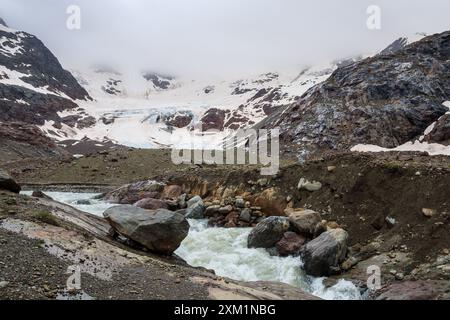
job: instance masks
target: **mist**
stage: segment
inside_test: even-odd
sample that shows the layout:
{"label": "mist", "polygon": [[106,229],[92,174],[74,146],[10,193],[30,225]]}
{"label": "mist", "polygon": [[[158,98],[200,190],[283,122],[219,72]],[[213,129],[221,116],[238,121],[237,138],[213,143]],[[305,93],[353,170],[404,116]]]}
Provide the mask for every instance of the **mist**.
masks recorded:
{"label": "mist", "polygon": [[[272,71],[296,73],[306,66],[321,64],[337,59],[380,51],[398,37],[412,35],[418,32],[430,34],[450,30],[450,0],[381,0],[318,0],[314,1],[284,0],[73,0],[1,0],[0,15],[12,28],[23,30],[38,36],[57,57],[66,68],[78,68],[100,63],[138,70],[151,70],[181,76],[238,76]],[[368,15],[366,11],[369,5],[378,5],[381,9],[381,30],[369,30],[366,25]],[[66,26],[68,15],[65,11],[69,5],[78,5],[81,10],[81,29],[69,30]]]}

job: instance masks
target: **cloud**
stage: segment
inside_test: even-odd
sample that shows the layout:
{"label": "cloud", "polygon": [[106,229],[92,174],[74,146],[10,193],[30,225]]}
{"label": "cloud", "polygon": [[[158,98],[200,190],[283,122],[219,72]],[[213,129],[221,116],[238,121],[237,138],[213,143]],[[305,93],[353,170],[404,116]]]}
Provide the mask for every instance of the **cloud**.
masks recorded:
{"label": "cloud", "polygon": [[[435,33],[450,29],[448,15],[450,4],[449,0],[344,0],[340,1],[330,0],[302,1],[294,0],[72,0],[3,0],[0,14],[10,26],[35,34],[54,52],[65,66],[71,67],[101,62],[120,65],[128,68],[149,69],[181,75],[186,74],[198,74],[237,75],[270,71],[296,72],[306,65],[316,64],[357,54],[378,51],[398,37],[419,32]],[[382,29],[375,31],[366,28],[366,10],[369,5],[378,5],[382,10]],[[81,6],[81,30],[67,30],[66,25],[66,7],[73,4]]]}

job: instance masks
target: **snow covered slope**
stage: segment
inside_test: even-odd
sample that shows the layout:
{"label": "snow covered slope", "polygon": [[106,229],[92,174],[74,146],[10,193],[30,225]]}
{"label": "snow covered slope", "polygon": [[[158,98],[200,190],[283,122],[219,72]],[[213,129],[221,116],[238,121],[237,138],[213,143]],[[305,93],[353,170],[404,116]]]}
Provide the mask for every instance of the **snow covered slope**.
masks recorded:
{"label": "snow covered slope", "polygon": [[331,65],[318,68],[309,68],[296,75],[284,75],[276,73],[269,73],[238,80],[208,79],[189,79],[147,72],[124,73],[108,68],[98,68],[81,71],[72,71],[73,75],[95,101],[75,101],[82,109],[60,112],[60,117],[86,117],[86,113],[97,120],[88,127],[69,126],[48,121],[41,127],[44,132],[57,140],[89,138],[100,141],[112,141],[134,147],[152,148],[178,146],[184,144],[179,138],[190,133],[202,123],[204,130],[213,128],[221,132],[214,135],[209,135],[206,144],[210,147],[219,144],[223,138],[229,136],[235,129],[251,127],[269,115],[275,110],[293,103],[305,92],[314,85],[326,79],[337,65]]}

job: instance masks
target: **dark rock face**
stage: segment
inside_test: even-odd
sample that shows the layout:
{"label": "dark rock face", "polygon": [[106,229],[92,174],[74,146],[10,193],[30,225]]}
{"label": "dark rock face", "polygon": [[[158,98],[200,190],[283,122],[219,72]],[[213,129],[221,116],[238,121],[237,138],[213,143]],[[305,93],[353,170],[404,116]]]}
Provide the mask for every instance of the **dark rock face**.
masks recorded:
{"label": "dark rock face", "polygon": [[[56,112],[76,108],[77,104],[71,101],[77,99],[84,100],[91,99],[85,89],[81,87],[71,73],[63,69],[56,57],[49,51],[41,41],[31,34],[7,29],[2,29],[0,33],[0,38],[5,39],[0,46],[0,65],[12,71],[24,74],[18,77],[25,85],[18,85],[0,84],[0,121],[17,121],[39,125],[43,125],[45,120],[52,120],[59,123],[61,119]],[[0,76],[2,78],[9,78],[9,71],[5,71]],[[53,94],[47,94],[40,92],[43,88]],[[37,88],[34,91],[31,87]]]}
{"label": "dark rock face", "polygon": [[280,143],[286,151],[295,153],[302,160],[315,153],[341,149],[348,149],[357,144],[373,144],[388,148],[397,146],[419,136],[432,123],[444,114],[448,109],[441,104],[450,98],[450,31],[424,38],[424,39],[391,53],[379,55],[339,68],[324,82],[312,88],[296,103],[288,107],[283,113],[278,113],[262,122],[262,127],[271,128],[279,127],[281,132]]}
{"label": "dark rock face", "polygon": [[445,145],[450,145],[450,114],[446,114],[440,118],[436,123],[434,127],[431,132],[427,135],[425,137],[425,141],[432,143],[437,143]]}
{"label": "dark rock face", "polygon": [[331,275],[339,271],[340,265],[345,259],[347,252],[347,247],[348,235],[346,231],[342,229],[333,229],[323,233],[318,237],[307,243],[301,250],[301,255],[304,265],[303,267],[307,274],[318,277]]}
{"label": "dark rock face", "polygon": [[223,130],[224,128],[226,113],[225,111],[220,109],[214,108],[207,110],[201,120],[202,124],[202,130],[205,131],[212,129],[219,130]]}
{"label": "dark rock face", "polygon": [[11,70],[14,70],[29,76],[21,78],[23,81],[37,87],[41,87],[48,86],[48,90],[56,92],[62,92],[72,99],[88,99],[90,95],[78,83],[69,71],[64,70],[58,60],[46,47],[39,39],[32,35],[24,32],[8,32],[0,30],[0,38],[5,37],[6,41],[2,43],[3,48],[17,49],[14,54],[6,52],[0,54],[0,64]]}
{"label": "dark rock face", "polygon": [[182,214],[162,209],[154,211],[149,211],[133,206],[123,205],[112,207],[104,212],[105,217],[115,231],[124,236],[146,247],[152,252],[169,255],[175,251],[188,234],[189,228],[189,224]]}
{"label": "dark rock face", "polygon": [[21,187],[14,181],[9,174],[1,169],[0,170],[0,189],[10,191],[15,193],[19,193],[21,191]]}
{"label": "dark rock face", "polygon": [[290,225],[288,219],[285,217],[269,217],[263,220],[259,223],[256,226],[250,233],[248,237],[248,248],[271,248],[275,246],[278,241],[282,238],[285,232],[289,230]]}
{"label": "dark rock face", "polygon": [[8,27],[8,26],[4,20],[0,17],[0,25],[2,25],[6,27]]}
{"label": "dark rock face", "polygon": [[162,75],[157,73],[152,72],[148,72],[143,74],[143,77],[148,81],[152,82],[156,88],[163,90],[167,90],[171,85],[171,81],[174,80],[174,77],[166,75]]}
{"label": "dark rock face", "polygon": [[387,55],[392,54],[406,47],[408,43],[408,39],[404,37],[401,37],[390,44],[390,45],[380,52],[380,55]]}
{"label": "dark rock face", "polygon": [[188,126],[191,122],[193,118],[193,114],[189,113],[184,113],[186,114],[175,114],[171,116],[166,120],[166,124],[173,127],[179,128],[183,128]]}

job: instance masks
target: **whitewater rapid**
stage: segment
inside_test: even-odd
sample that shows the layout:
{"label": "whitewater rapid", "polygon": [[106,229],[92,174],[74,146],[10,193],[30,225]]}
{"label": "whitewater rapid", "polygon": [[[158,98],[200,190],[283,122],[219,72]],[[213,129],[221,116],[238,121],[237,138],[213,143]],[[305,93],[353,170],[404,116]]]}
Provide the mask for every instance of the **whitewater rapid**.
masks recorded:
{"label": "whitewater rapid", "polygon": [[[272,281],[290,284],[324,299],[333,300],[352,300],[361,299],[361,295],[359,290],[351,281],[341,280],[334,286],[327,288],[323,285],[324,278],[316,278],[307,276],[301,268],[301,261],[299,257],[284,257],[272,256],[264,249],[247,248],[247,237],[251,228],[208,228],[206,220],[189,220],[191,228],[188,235],[175,253],[192,266],[205,268],[214,270],[217,275],[241,281]],[[55,200],[70,205],[80,210],[99,216],[107,209],[115,205],[95,199],[98,194],[92,193],[44,192]],[[25,191],[21,194],[31,195],[30,191]]]}

